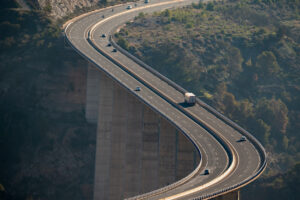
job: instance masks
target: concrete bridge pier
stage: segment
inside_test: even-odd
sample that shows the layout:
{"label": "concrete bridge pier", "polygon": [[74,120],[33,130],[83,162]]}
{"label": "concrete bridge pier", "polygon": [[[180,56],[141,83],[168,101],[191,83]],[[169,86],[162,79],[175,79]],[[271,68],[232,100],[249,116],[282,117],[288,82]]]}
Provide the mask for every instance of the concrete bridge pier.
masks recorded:
{"label": "concrete bridge pier", "polygon": [[94,66],[92,64],[88,64],[87,77],[86,99],[85,111],[85,115],[86,119],[89,123],[97,123],[98,115],[99,91],[100,93],[99,87],[100,75],[101,75],[99,70]]}
{"label": "concrete bridge pier", "polygon": [[189,140],[169,122],[140,101],[121,86],[91,64],[89,64],[87,82],[86,119],[92,123],[97,123],[97,132],[94,186],[94,200],[117,200],[122,199],[151,191],[172,183],[185,176],[193,170],[197,161],[194,150],[194,147]]}

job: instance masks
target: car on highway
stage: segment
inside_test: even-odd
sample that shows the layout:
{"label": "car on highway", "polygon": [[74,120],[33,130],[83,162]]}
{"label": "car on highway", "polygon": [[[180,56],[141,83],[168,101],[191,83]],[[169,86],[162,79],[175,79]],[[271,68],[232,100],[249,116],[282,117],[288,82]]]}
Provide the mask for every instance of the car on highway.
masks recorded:
{"label": "car on highway", "polygon": [[141,91],[141,88],[140,87],[136,87],[135,90],[136,91]]}
{"label": "car on highway", "polygon": [[246,137],[244,136],[242,136],[239,141],[242,142],[246,141]]}

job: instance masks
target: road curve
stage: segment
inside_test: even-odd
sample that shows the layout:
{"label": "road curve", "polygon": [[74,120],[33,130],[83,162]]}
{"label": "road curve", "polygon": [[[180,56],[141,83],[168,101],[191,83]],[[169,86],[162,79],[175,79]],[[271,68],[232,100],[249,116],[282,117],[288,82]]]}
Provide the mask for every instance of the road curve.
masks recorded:
{"label": "road curve", "polygon": [[[117,28],[131,20],[141,12],[153,12],[174,7],[180,7],[199,1],[197,0],[185,0],[161,1],[153,0],[148,5],[137,1],[136,6],[132,3],[133,9],[126,9],[128,4],[113,6],[113,12],[111,7],[88,13],[69,21],[65,25],[65,34],[67,39],[73,48],[86,59],[95,64],[99,69],[121,85],[130,92],[165,118],[185,134],[193,143],[201,155],[201,160],[196,169],[186,177],[175,183],[151,192],[134,197],[128,199],[205,199],[214,197],[240,188],[255,180],[262,173],[266,166],[266,154],[264,149],[260,143],[250,134],[203,102],[198,99],[196,105],[191,107],[185,107],[181,106],[185,90],[161,75],[139,60],[133,57],[116,45],[108,36],[112,34]],[[203,169],[210,169],[211,174],[204,176],[203,174]],[[246,136],[247,141],[243,142],[237,142],[242,135]],[[133,90],[138,86],[143,89],[138,93]],[[120,51],[112,52],[113,48],[117,48]],[[105,33],[108,37],[100,37]],[[113,47],[107,45],[112,42]]]}

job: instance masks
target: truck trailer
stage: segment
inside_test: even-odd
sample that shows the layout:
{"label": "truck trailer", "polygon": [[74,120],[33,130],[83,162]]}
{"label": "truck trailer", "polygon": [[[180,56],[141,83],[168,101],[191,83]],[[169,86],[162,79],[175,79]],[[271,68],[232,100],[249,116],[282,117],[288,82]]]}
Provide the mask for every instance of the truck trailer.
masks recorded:
{"label": "truck trailer", "polygon": [[196,97],[193,93],[187,92],[187,94],[186,92],[184,96],[185,102],[186,104],[193,105],[196,103]]}

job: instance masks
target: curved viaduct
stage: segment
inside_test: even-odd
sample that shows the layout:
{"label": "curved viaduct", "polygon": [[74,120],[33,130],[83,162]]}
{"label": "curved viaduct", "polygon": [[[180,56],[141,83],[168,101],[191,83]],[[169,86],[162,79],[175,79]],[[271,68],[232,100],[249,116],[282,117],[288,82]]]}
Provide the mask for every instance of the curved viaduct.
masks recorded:
{"label": "curved viaduct", "polygon": [[[89,61],[88,67],[86,109],[86,117],[89,122],[97,123],[97,143],[94,188],[94,200],[103,199],[210,199],[239,199],[239,189],[256,179],[262,173],[266,166],[266,156],[264,148],[253,136],[200,100],[193,106],[183,106],[183,102],[185,90],[157,72],[116,45],[110,36],[122,25],[131,20],[141,12],[149,13],[165,9],[187,5],[199,0],[183,0],[161,1],[153,0],[147,4],[141,2],[119,5],[91,12],[68,21],[65,25],[65,35],[71,46],[80,54]],[[239,143],[240,136],[245,136],[248,140]],[[209,169],[209,175],[204,174],[205,169]],[[135,87],[140,87],[142,91],[135,91]],[[132,5],[133,9],[126,9],[128,5]],[[117,52],[112,51],[116,48]]]}

